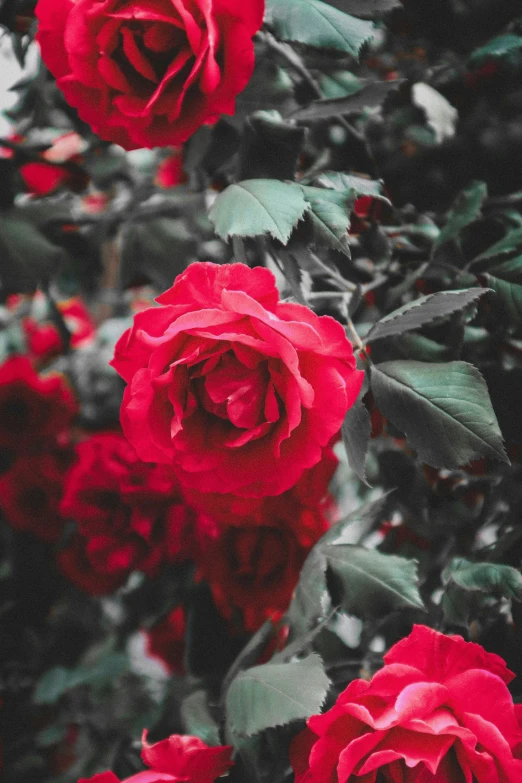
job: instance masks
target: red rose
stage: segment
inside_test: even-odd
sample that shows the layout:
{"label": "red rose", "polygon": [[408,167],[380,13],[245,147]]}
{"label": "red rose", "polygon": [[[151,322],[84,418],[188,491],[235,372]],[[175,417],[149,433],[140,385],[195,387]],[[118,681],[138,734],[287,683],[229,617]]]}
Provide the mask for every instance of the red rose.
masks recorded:
{"label": "red rose", "polygon": [[182,148],[176,149],[166,158],[159,164],[155,178],[155,183],[162,188],[171,188],[187,182],[187,177],[183,168],[183,152]]}
{"label": "red rose", "polygon": [[176,477],[168,466],[143,463],[138,459],[134,450],[122,435],[115,433],[102,433],[94,436],[76,446],[77,462],[68,474],[61,508],[62,516],[76,520],[79,533],[60,555],[59,560],[66,575],[84,589],[94,594],[102,594],[122,585],[133,570],[140,570],[153,577],[163,561],[175,562],[186,558],[184,533],[191,515],[180,493]]}
{"label": "red rose", "polygon": [[[29,352],[35,361],[44,361],[60,353],[63,349],[63,340],[54,324],[29,316],[21,320],[26,339]],[[66,325],[71,335],[70,343],[72,348],[79,348],[87,346],[94,340],[96,333],[96,327],[87,308],[80,297],[74,297],[67,300],[57,302],[57,307],[63,316]],[[41,298],[37,294],[32,301],[36,304],[33,309],[37,311],[41,308],[42,304]],[[45,315],[49,319],[49,312]]]}
{"label": "red rose", "polygon": [[[197,737],[186,735],[172,735],[168,738],[152,745],[146,743],[147,730],[143,734],[143,744],[142,759],[151,771],[142,772],[125,779],[122,783],[158,783],[163,780],[172,783],[211,783],[226,772],[234,764],[231,760],[232,746],[209,747]],[[105,772],[88,779],[82,778],[78,783],[121,783],[112,772]]]}
{"label": "red rose", "polygon": [[179,606],[172,610],[165,619],[146,631],[146,648],[148,654],[161,660],[171,673],[181,675],[185,673],[184,661],[186,620],[183,608]]}
{"label": "red rose", "polygon": [[36,11],[39,23],[37,38],[40,44],[43,60],[54,75],[66,99],[101,138],[115,142],[128,149],[181,144],[203,124],[215,122],[221,114],[234,114],[235,97],[247,84],[254,68],[254,52],[252,37],[261,27],[264,10],[263,0],[81,0],[39,0]]}
{"label": "red rose", "polygon": [[354,680],[339,697],[335,705],[324,714],[309,719],[307,728],[294,739],[290,752],[296,783],[324,783],[334,781],[341,783],[470,783],[517,783],[522,780],[522,707],[514,704],[506,686],[514,677],[500,657],[487,652],[477,644],[466,642],[459,636],[446,636],[424,626],[415,626],[410,636],[396,644],[384,657],[385,665],[370,681]]}
{"label": "red rose", "polygon": [[43,441],[54,440],[66,431],[77,411],[77,404],[62,375],[52,374],[40,377],[35,371],[27,358],[18,356],[9,358],[0,368],[0,448],[20,453],[39,448]]}
{"label": "red rose", "polygon": [[228,619],[232,621],[240,610],[244,629],[254,632],[267,618],[279,617],[287,608],[299,577],[300,570],[311,548],[329,526],[329,515],[335,506],[328,492],[328,485],[337,464],[335,456],[329,451],[327,458],[312,469],[305,472],[295,487],[279,496],[260,499],[230,497],[221,495],[189,493],[189,499],[212,516],[213,526],[209,518],[200,517],[197,527],[198,546],[195,556],[198,576],[209,583],[218,610]]}
{"label": "red rose", "polygon": [[31,162],[20,166],[20,173],[29,192],[37,196],[48,195],[60,187],[66,185],[72,190],[83,190],[88,183],[88,176],[79,166],[75,168],[61,164],[82,163],[81,153],[86,145],[80,135],[74,132],[70,132],[55,139],[51,147],[41,154],[42,162]]}
{"label": "red rose", "polygon": [[235,264],[221,266],[210,263],[193,263],[176,279],[174,286],[157,299],[161,306],[136,314],[133,327],[119,339],[112,364],[127,382],[121,416],[123,429],[143,460],[172,463],[182,483],[203,492],[231,493],[239,496],[254,497],[279,494],[294,485],[304,471],[320,461],[323,449],[340,428],[346,413],[358,396],[364,374],[357,370],[352,348],[341,325],[329,316],[319,317],[303,305],[280,302],[274,276],[267,269]]}
{"label": "red rose", "polygon": [[54,542],[60,537],[64,527],[64,522],[59,510],[63,492],[64,477],[71,461],[71,449],[52,449],[54,450],[25,455],[17,459],[11,469],[0,477],[0,506],[8,523],[17,530],[30,532],[44,540]]}

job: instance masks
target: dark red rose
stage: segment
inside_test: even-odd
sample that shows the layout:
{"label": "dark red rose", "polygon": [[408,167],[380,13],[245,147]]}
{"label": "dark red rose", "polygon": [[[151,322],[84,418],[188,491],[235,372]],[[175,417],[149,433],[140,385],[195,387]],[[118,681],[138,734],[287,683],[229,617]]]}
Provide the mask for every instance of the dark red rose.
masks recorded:
{"label": "dark red rose", "polygon": [[51,542],[56,542],[63,532],[64,522],[59,510],[63,493],[64,479],[72,459],[71,449],[56,449],[20,456],[11,469],[0,477],[0,506],[8,523],[17,530],[30,532],[42,539]]}
{"label": "dark red rose", "polygon": [[189,546],[184,533],[193,516],[181,495],[176,477],[168,466],[143,463],[123,436],[117,433],[101,433],[93,436],[77,445],[76,450],[77,461],[67,476],[61,510],[63,516],[74,520],[78,526],[78,534],[60,555],[60,563],[66,575],[84,589],[94,594],[103,594],[123,584],[132,571],[140,570],[151,576],[155,575],[161,563],[179,561],[189,556],[184,547]]}
{"label": "dark red rose", "polygon": [[210,263],[193,263],[176,280],[174,286],[158,298],[161,307],[148,309],[135,316],[134,325],[118,341],[112,364],[127,382],[121,414],[123,430],[143,460],[171,463],[183,484],[203,492],[229,493],[246,497],[277,495],[293,486],[305,470],[320,461],[323,449],[340,429],[346,413],[357,398],[364,374],[357,370],[352,348],[341,325],[329,316],[319,317],[303,305],[280,302],[274,276],[267,269],[235,264],[221,266]]}
{"label": "dark red rose", "polygon": [[234,620],[241,613],[243,628],[253,632],[267,619],[280,617],[287,608],[299,577],[300,570],[310,550],[328,527],[334,504],[328,493],[328,484],[338,462],[330,451],[324,462],[305,472],[295,487],[276,497],[257,499],[218,495],[189,493],[188,498],[209,515],[199,518],[197,529],[198,546],[195,556],[198,576],[208,582],[218,609],[227,619]]}
{"label": "dark red rose", "polygon": [[54,441],[66,431],[77,411],[77,403],[63,376],[56,374],[38,375],[27,358],[15,356],[9,359],[0,366],[0,449],[4,449],[17,453],[38,450],[43,442],[50,440]]}
{"label": "dark red rose", "polygon": [[[174,783],[213,783],[215,779],[226,773],[233,764],[231,760],[232,746],[222,746],[210,747],[197,737],[186,735],[172,735],[166,739],[151,745],[146,742],[147,731],[143,732],[142,759],[151,771],[142,772],[125,779],[122,783],[159,783],[163,781]],[[88,779],[82,778],[78,783],[121,783],[112,772],[105,772]]]}
{"label": "dark red rose", "polygon": [[518,783],[522,778],[522,707],[514,704],[506,686],[514,677],[500,657],[487,652],[477,644],[466,642],[459,636],[446,636],[424,626],[415,626],[410,636],[396,644],[384,657],[385,665],[370,681],[354,680],[339,697],[335,705],[324,714],[309,719],[307,728],[294,739],[290,752],[296,783],[352,783],[487,783]]}
{"label": "dark red rose", "polygon": [[170,672],[182,676],[185,672],[184,662],[186,621],[183,608],[179,606],[172,610],[163,621],[155,625],[146,631],[146,649],[148,654],[161,660],[166,666]]}
{"label": "dark red rose", "polygon": [[223,114],[234,114],[236,96],[247,84],[254,68],[254,52],[252,37],[261,27],[264,11],[263,0],[81,0],[39,0],[36,10],[39,26],[37,37],[44,62],[53,74],[66,99],[101,138],[115,142],[128,149],[181,144],[204,123],[213,123]]}
{"label": "dark red rose", "polygon": [[74,132],[70,132],[55,139],[52,146],[41,154],[42,161],[29,162],[20,167],[20,173],[29,192],[36,196],[42,196],[50,194],[62,186],[69,186],[71,190],[82,190],[88,185],[88,175],[78,167],[74,168],[63,164],[82,163],[81,153],[85,145],[80,135]]}

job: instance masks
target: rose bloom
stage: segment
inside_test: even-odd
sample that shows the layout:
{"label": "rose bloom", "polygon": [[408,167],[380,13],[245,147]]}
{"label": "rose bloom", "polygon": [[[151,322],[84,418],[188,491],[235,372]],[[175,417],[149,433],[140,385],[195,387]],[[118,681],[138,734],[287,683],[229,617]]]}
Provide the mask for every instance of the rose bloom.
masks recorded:
{"label": "rose bloom", "polygon": [[163,562],[178,562],[189,555],[181,548],[187,546],[182,534],[188,526],[193,515],[181,495],[176,477],[168,466],[143,463],[120,433],[100,433],[76,445],[77,461],[67,476],[61,510],[62,516],[75,520],[78,526],[78,533],[59,556],[59,562],[66,575],[83,589],[93,594],[102,594],[122,585],[133,570],[140,570],[153,577]]}
{"label": "rose bloom", "polygon": [[59,510],[63,492],[64,478],[72,459],[72,450],[65,448],[55,448],[41,452],[26,454],[17,459],[11,469],[0,476],[0,507],[8,523],[16,530],[29,532],[44,540],[51,542],[56,542],[64,530],[64,521]]}
{"label": "rose bloom", "polygon": [[394,646],[384,657],[385,665],[370,681],[355,680],[340,694],[335,705],[323,715],[310,717],[305,730],[294,738],[290,752],[296,783],[432,783],[519,783],[522,778],[522,707],[514,704],[506,686],[514,677],[500,657],[487,652],[477,644],[466,642],[459,636],[447,636],[424,626],[414,626],[412,633]]}
{"label": "rose bloom", "polygon": [[[30,316],[23,318],[22,325],[26,339],[29,353],[35,361],[43,362],[63,352],[63,340],[55,325],[48,320],[43,321],[35,316],[42,303],[40,295],[36,294],[33,300],[35,312]],[[71,336],[70,341],[71,348],[79,348],[86,347],[94,341],[96,334],[96,327],[88,310],[80,297],[73,297],[69,299],[57,302],[57,308],[61,313]],[[45,314],[49,319],[49,313]]]}
{"label": "rose bloom", "polygon": [[279,619],[287,608],[298,580],[301,568],[310,550],[327,529],[335,509],[334,501],[328,494],[328,485],[337,465],[337,459],[329,449],[322,462],[304,473],[300,480],[293,488],[278,496],[259,499],[229,497],[223,495],[188,493],[189,500],[207,513],[207,518],[201,516],[198,521],[196,534],[198,543],[194,556],[198,577],[205,579],[210,586],[216,606],[222,615],[231,622],[242,620],[237,624],[252,633],[267,619]]}
{"label": "rose bloom", "polygon": [[77,403],[63,376],[56,374],[38,375],[26,357],[12,356],[0,366],[0,449],[18,453],[39,449],[42,443],[50,440],[54,442],[65,433],[77,411]]}
{"label": "rose bloom", "polygon": [[76,108],[80,117],[103,139],[115,142],[129,150],[144,147],[176,145],[184,141],[203,124],[216,122],[221,114],[234,114],[236,95],[245,88],[253,72],[254,52],[252,37],[261,27],[264,11],[263,0],[134,0],[39,0],[36,9],[39,26],[37,37],[44,62],[53,74],[68,103]]}
{"label": "rose bloom", "polygon": [[[142,759],[150,769],[127,778],[122,783],[159,783],[165,781],[172,783],[211,783],[226,772],[234,764],[231,760],[232,746],[222,746],[210,747],[197,737],[186,735],[172,735],[166,739],[151,745],[146,742],[147,730],[143,734],[143,742]],[[87,779],[81,778],[77,783],[120,783],[116,775],[111,772],[104,772]]]}
{"label": "rose bloom", "polygon": [[136,314],[133,327],[118,340],[112,364],[128,384],[120,413],[124,432],[143,460],[171,463],[183,484],[203,492],[229,493],[246,497],[277,495],[293,486],[305,470],[320,461],[323,449],[340,429],[346,413],[357,398],[364,374],[357,370],[352,348],[340,323],[328,316],[319,317],[303,305],[280,302],[273,274],[267,269],[234,264],[193,263],[158,300],[161,306]]}
{"label": "rose bloom", "polygon": [[[83,162],[82,153],[86,145],[81,136],[75,132],[70,132],[56,138],[50,147],[41,154],[42,162],[35,161],[24,164],[20,167],[20,173],[29,192],[36,196],[44,196],[52,193],[62,186],[66,186],[73,191],[81,191],[87,186],[89,178],[86,172],[82,170],[79,164]],[[77,164],[74,168],[71,164]]]}

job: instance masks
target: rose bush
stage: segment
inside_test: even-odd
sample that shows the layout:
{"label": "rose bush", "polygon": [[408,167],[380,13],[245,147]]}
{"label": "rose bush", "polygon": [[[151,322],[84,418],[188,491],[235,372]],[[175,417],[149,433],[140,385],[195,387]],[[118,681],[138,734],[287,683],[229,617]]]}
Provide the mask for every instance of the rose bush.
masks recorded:
{"label": "rose bush", "polygon": [[136,314],[133,327],[118,340],[112,364],[127,383],[121,414],[123,430],[143,460],[172,464],[183,484],[203,492],[230,493],[247,497],[277,495],[293,486],[305,470],[320,462],[324,448],[340,428],[347,411],[355,401],[362,385],[363,373],[357,370],[353,351],[342,326],[330,316],[319,317],[303,305],[280,302],[274,276],[267,269],[235,264],[221,266],[210,263],[193,263],[176,280],[173,287],[157,298],[160,306]]}
{"label": "rose bush", "polygon": [[[151,745],[146,742],[147,731],[143,732],[143,742],[142,759],[150,769],[127,778],[122,783],[158,783],[163,780],[172,783],[184,781],[188,783],[212,783],[218,777],[224,774],[232,765],[231,759],[232,747],[228,746],[209,747],[197,737],[182,735],[172,735],[166,739]],[[121,783],[112,772],[104,772],[88,779],[82,778],[77,783]]]}
{"label": "rose bush", "polygon": [[514,677],[500,657],[486,651],[477,644],[466,642],[459,636],[447,636],[424,626],[415,626],[411,634],[391,648],[384,657],[385,665],[370,681],[354,680],[338,698],[334,706],[324,714],[309,718],[306,729],[293,740],[290,753],[297,783],[323,783],[334,781],[341,783],[448,783],[517,783],[522,777],[522,706],[513,704],[507,685]]}
{"label": "rose bush", "polygon": [[101,138],[115,142],[127,149],[173,145],[183,142],[202,124],[215,122],[221,114],[234,114],[235,97],[248,83],[254,67],[254,52],[252,37],[260,28],[264,11],[264,0],[251,0],[247,3],[231,0],[133,0],[39,0],[36,10],[39,26],[37,37],[44,61],[54,76],[66,99]]}
{"label": "rose bush", "polygon": [[78,526],[78,533],[60,555],[61,568],[70,579],[89,592],[96,594],[107,592],[124,583],[131,571],[140,570],[153,577],[162,562],[175,562],[185,558],[183,534],[193,516],[181,495],[176,477],[168,466],[145,464],[138,459],[134,450],[120,433],[100,433],[76,445],[77,461],[67,476],[61,510],[62,516],[75,520]]}

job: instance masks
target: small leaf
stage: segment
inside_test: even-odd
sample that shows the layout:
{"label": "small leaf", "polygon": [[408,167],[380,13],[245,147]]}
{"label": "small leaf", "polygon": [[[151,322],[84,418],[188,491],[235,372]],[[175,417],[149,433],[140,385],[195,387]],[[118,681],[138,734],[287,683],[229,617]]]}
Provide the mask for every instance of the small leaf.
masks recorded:
{"label": "small leaf", "polygon": [[474,563],[463,558],[455,558],[444,570],[441,575],[445,590],[442,601],[442,605],[446,619],[453,624],[468,626],[470,619],[479,617],[490,597],[504,597],[509,600],[522,601],[522,574],[517,570],[509,566],[490,562]]}
{"label": "small leaf", "polygon": [[419,459],[432,467],[456,469],[476,458],[489,457],[508,463],[497,420],[491,404],[486,384],[480,373],[473,365],[460,361],[445,363],[426,363],[406,360],[389,362],[373,366],[371,372],[371,387],[379,410],[399,429],[404,432],[410,444],[418,453]]}
{"label": "small leaf", "polygon": [[268,233],[283,243],[287,243],[293,229],[309,208],[299,185],[292,183],[287,183],[272,179],[254,179],[243,181],[229,186],[217,197],[210,211],[209,216],[219,236],[226,241],[231,236],[255,237]]}
{"label": "small leaf", "polygon": [[310,206],[308,217],[311,220],[314,232],[314,239],[316,244],[330,246],[347,256],[351,257],[348,239],[348,230],[350,225],[353,196],[349,191],[342,192],[307,186],[301,186],[304,195]]}
{"label": "small leaf", "polygon": [[494,38],[490,40],[484,45],[473,51],[470,57],[469,62],[472,67],[479,67],[489,60],[501,59],[513,53],[518,53],[522,47],[522,37],[515,34],[505,34]]}
{"label": "small leaf", "polygon": [[350,71],[342,70],[327,74],[322,74],[319,79],[319,86],[324,98],[336,98],[345,97],[356,93],[362,88],[364,83]]}
{"label": "small leaf", "polygon": [[486,293],[485,288],[471,288],[462,290],[438,292],[434,294],[427,295],[408,303],[387,315],[374,325],[365,338],[366,343],[417,329],[437,319],[447,317],[464,308]]}
{"label": "small leaf", "polygon": [[459,194],[453,206],[448,215],[446,224],[439,234],[434,243],[434,249],[438,248],[450,240],[456,239],[462,229],[473,222],[480,216],[482,205],[487,195],[487,187],[485,183],[480,181],[473,181]]}
{"label": "small leaf", "polygon": [[374,36],[374,27],[372,23],[358,19],[317,0],[267,0],[265,22],[274,29],[275,33],[281,40],[301,43],[315,48],[334,49],[358,57],[361,47]]}
{"label": "small leaf", "polygon": [[185,732],[190,735],[198,737],[208,745],[213,746],[220,745],[219,727],[210,712],[208,705],[208,698],[205,690],[201,689],[193,692],[182,701],[180,708],[180,713]]}
{"label": "small leaf", "polygon": [[63,667],[59,666],[51,669],[44,673],[38,682],[33,697],[34,703],[40,705],[56,703],[63,694],[67,691],[69,684],[70,670]]}
{"label": "small leaf", "polygon": [[361,90],[350,96],[332,99],[321,99],[314,101],[307,106],[294,111],[288,116],[297,121],[308,121],[312,122],[321,121],[337,116],[358,114],[367,109],[373,109],[381,106],[390,92],[398,88],[405,80],[396,80],[394,81],[370,82],[364,85]]}
{"label": "small leaf", "polygon": [[352,192],[354,197],[363,196],[370,196],[388,201],[381,193],[383,185],[382,181],[357,176],[334,171],[328,171],[322,173],[317,182],[324,187],[335,190]]}
{"label": "small leaf", "polygon": [[489,247],[473,260],[473,263],[489,259],[499,259],[506,256],[515,254],[522,246],[522,228],[516,228],[511,230],[500,240]]}
{"label": "small leaf", "polygon": [[401,608],[424,608],[417,586],[417,566],[416,561],[349,544],[329,545],[322,548],[329,567],[335,576],[341,605],[346,612],[365,618],[379,616]]}
{"label": "small leaf", "polygon": [[326,697],[329,686],[329,681],[326,675],[319,655],[313,653],[302,660],[288,663],[268,664],[257,666],[240,673],[233,681],[227,693],[226,706],[227,725],[232,734],[243,736],[250,736],[272,727],[284,725],[294,720],[307,718],[319,711]]}
{"label": "small leaf", "polygon": [[350,467],[363,483],[367,484],[365,464],[368,451],[371,431],[371,425],[370,416],[366,407],[363,402],[359,398],[347,413],[342,428],[342,436],[347,455],[348,463]]}
{"label": "small leaf", "polygon": [[13,215],[3,213],[0,222],[0,255],[1,259],[0,278],[0,291],[3,297],[9,293],[24,293],[34,291],[37,286],[47,281],[52,274],[56,272],[66,259],[66,255],[63,249],[52,243],[39,231],[37,227],[22,217],[18,217],[15,213],[22,210],[13,210]]}

